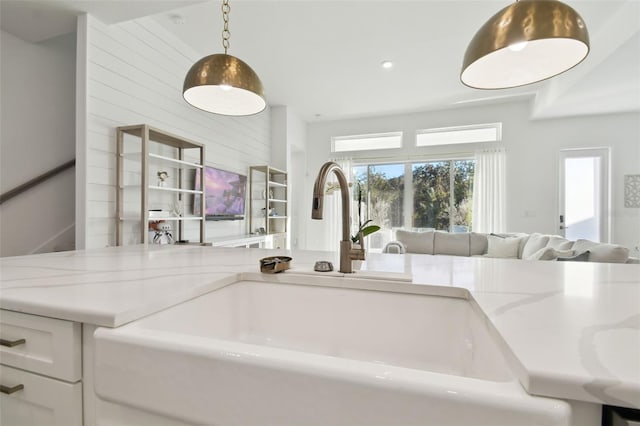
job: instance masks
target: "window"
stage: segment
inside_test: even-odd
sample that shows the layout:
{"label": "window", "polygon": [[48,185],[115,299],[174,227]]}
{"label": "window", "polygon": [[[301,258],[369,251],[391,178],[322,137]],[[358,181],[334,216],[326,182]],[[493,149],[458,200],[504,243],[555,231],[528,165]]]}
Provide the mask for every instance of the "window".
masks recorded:
{"label": "window", "polygon": [[471,218],[473,179],[475,162],[471,160],[451,160],[434,162],[418,163],[412,165],[413,193],[413,204],[412,227],[417,228],[428,228],[458,232],[468,232],[471,228]]}
{"label": "window", "polygon": [[472,206],[472,192],[475,161],[470,159],[456,159],[407,163],[356,165],[353,169],[354,175],[362,190],[361,220],[372,219],[374,224],[381,226],[380,231],[369,236],[366,240],[368,250],[381,251],[387,243],[393,239],[393,230],[398,228],[431,229],[455,232],[465,232],[471,230]]}
{"label": "window", "polygon": [[392,229],[403,226],[404,218],[404,186],[405,164],[384,164],[382,165],[366,165],[353,167],[353,171],[357,182],[360,186],[362,195],[361,205],[359,210],[361,223],[371,218],[373,223],[382,227],[379,231],[367,237],[366,241],[369,249],[376,249],[380,251],[393,238]]}
{"label": "window", "polygon": [[402,144],[402,132],[393,132],[391,133],[371,134],[365,135],[332,137],[332,152],[360,151],[401,148]]}
{"label": "window", "polygon": [[502,123],[485,124],[432,129],[419,130],[416,134],[416,146],[419,147],[442,145],[487,142],[496,142],[501,140]]}

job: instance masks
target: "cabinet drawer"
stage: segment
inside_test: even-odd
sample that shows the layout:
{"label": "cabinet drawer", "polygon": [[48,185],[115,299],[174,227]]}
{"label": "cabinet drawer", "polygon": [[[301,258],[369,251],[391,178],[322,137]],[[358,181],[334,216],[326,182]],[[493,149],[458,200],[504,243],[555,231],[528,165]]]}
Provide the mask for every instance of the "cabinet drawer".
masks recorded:
{"label": "cabinet drawer", "polygon": [[4,386],[13,387],[20,384],[24,386],[22,389],[10,394],[0,393],[0,424],[4,426],[69,426],[82,425],[82,386],[80,382],[72,384],[31,373],[0,365],[0,383]]}
{"label": "cabinet drawer", "polygon": [[81,324],[68,321],[25,314],[4,310],[0,310],[0,338],[9,342],[20,342],[23,338],[25,343],[19,343],[14,346],[6,346],[0,345],[0,360],[2,364],[73,382],[81,380]]}

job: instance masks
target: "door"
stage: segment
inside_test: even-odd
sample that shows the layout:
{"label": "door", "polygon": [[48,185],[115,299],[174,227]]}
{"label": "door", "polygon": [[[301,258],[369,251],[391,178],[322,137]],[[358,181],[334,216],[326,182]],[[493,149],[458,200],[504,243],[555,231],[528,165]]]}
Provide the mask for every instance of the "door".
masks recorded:
{"label": "door", "polygon": [[560,234],[569,240],[586,239],[597,242],[609,242],[609,148],[593,148],[591,149],[560,150],[559,181],[559,210],[558,221]]}

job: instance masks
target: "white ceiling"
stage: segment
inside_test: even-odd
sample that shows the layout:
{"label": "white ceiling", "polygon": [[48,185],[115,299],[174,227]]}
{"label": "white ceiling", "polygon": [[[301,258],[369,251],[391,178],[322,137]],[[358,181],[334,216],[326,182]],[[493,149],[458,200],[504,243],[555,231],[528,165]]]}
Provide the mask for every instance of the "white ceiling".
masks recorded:
{"label": "white ceiling", "polygon": [[[230,30],[231,36],[229,53],[249,63],[263,80],[269,105],[288,105],[307,121],[348,118],[437,109],[535,96],[534,116],[544,117],[640,110],[640,0],[567,0],[586,20],[591,38],[591,53],[582,64],[559,77],[541,83],[514,89],[483,91],[467,88],[459,82],[460,67],[466,46],[478,28],[492,15],[507,5],[509,1],[482,0],[468,1],[442,0],[421,1],[231,0]],[[44,22],[87,11],[108,24],[150,15],[203,56],[222,51],[220,1],[175,0],[83,1],[27,1],[1,0],[2,29],[26,39],[46,38]],[[379,67],[382,60],[392,60],[395,65],[389,71]],[[185,23],[175,23],[179,15]]]}

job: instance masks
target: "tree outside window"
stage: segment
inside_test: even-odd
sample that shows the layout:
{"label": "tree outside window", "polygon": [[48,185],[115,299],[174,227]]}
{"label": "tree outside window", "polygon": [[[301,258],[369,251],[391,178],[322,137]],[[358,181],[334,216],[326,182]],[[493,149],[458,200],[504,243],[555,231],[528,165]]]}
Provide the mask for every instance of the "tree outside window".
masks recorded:
{"label": "tree outside window", "polygon": [[[406,164],[358,165],[353,168],[354,174],[362,190],[361,201],[362,221],[369,219],[381,227],[381,231],[367,237],[367,248],[374,251],[381,250],[393,237],[393,229],[404,227],[424,228],[456,232],[463,232],[471,229],[471,215],[473,180],[475,162],[471,160],[446,160]],[[405,200],[408,196],[412,210],[405,215]],[[354,218],[354,226],[359,219]],[[406,174],[411,173],[407,181]],[[404,223],[410,220],[410,224]]]}
{"label": "tree outside window", "polygon": [[412,168],[413,174],[413,198],[414,202],[413,223],[413,228],[427,228],[450,231],[467,231],[471,229],[471,214],[474,167],[475,163],[471,160],[451,160],[413,164]]}

